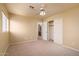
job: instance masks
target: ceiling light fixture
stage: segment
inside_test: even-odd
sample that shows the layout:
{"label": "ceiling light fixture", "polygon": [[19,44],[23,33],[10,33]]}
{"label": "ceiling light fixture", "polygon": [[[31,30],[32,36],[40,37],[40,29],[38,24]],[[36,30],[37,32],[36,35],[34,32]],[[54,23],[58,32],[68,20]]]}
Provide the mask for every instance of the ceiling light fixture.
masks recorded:
{"label": "ceiling light fixture", "polygon": [[40,15],[43,16],[46,14],[45,11],[45,9],[44,8],[40,8]]}
{"label": "ceiling light fixture", "polygon": [[[46,12],[44,8],[44,5],[41,5],[40,11],[40,15],[43,16],[45,16]],[[35,7],[31,5],[28,7],[35,10]]]}

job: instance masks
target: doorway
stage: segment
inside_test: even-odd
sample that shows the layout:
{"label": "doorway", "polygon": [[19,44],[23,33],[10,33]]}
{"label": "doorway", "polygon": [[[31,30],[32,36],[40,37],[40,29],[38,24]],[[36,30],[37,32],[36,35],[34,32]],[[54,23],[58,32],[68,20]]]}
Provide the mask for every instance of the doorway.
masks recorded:
{"label": "doorway", "polygon": [[42,23],[38,23],[38,40],[42,40]]}
{"label": "doorway", "polygon": [[50,41],[54,41],[54,39],[52,38],[54,38],[53,34],[54,30],[54,21],[49,21],[48,24],[48,40]]}

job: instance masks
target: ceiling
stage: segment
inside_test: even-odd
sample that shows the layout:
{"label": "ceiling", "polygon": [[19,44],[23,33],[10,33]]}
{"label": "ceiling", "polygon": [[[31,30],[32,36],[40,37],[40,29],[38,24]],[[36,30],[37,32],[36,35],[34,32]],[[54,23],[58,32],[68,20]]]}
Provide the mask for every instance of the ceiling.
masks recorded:
{"label": "ceiling", "polygon": [[[19,15],[31,17],[40,17],[41,19],[42,16],[39,15],[40,9],[42,7],[44,7],[46,12],[46,14],[47,15],[43,16],[44,18],[52,15],[58,13],[69,9],[74,7],[79,6],[79,4],[75,3],[76,4],[71,3],[67,4],[69,3],[41,3],[43,4],[39,3],[9,3],[7,4],[6,5],[6,6],[9,12],[10,13]],[[34,9],[29,8],[30,5],[34,7]]]}

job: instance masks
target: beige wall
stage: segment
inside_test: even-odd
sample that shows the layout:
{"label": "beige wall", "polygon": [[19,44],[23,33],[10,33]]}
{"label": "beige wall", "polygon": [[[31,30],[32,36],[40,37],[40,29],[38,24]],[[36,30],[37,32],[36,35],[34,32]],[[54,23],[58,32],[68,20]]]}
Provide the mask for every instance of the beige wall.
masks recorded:
{"label": "beige wall", "polygon": [[10,18],[10,26],[11,38],[10,36],[11,40],[11,43],[22,42],[26,41],[30,41],[37,40],[37,24],[39,20],[40,19],[30,18],[29,18],[21,16],[16,15],[12,15]]}
{"label": "beige wall", "polygon": [[0,55],[4,55],[9,45],[8,40],[9,40],[9,36],[7,32],[3,33],[4,32],[0,32]]}
{"label": "beige wall", "polygon": [[[2,27],[2,20],[1,19],[2,19],[2,15],[0,11],[0,31],[3,29],[1,27]],[[1,10],[0,10],[1,11]]]}
{"label": "beige wall", "polygon": [[64,37],[63,35],[64,40],[63,38],[64,42],[63,41],[64,45],[75,48],[75,49],[79,49],[79,7],[75,7],[77,8],[73,8],[67,11],[61,12],[63,13],[56,14],[48,18],[47,19],[47,20],[51,20],[55,18],[62,18],[63,20],[63,31]]}
{"label": "beige wall", "polygon": [[[2,32],[2,21],[1,23],[2,19],[1,12],[0,13],[0,55],[4,55],[6,51],[7,47],[8,49],[9,42],[8,44],[9,38],[9,33],[7,32]],[[4,5],[2,4],[0,4],[0,11],[3,11],[6,16],[8,17],[8,13]]]}

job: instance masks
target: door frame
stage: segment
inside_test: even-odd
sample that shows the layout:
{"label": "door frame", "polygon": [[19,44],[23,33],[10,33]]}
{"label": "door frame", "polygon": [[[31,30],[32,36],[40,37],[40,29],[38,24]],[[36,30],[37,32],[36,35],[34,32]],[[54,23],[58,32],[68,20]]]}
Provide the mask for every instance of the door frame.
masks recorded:
{"label": "door frame", "polygon": [[47,40],[49,40],[49,22],[54,22],[54,20],[51,20],[47,22]]}

